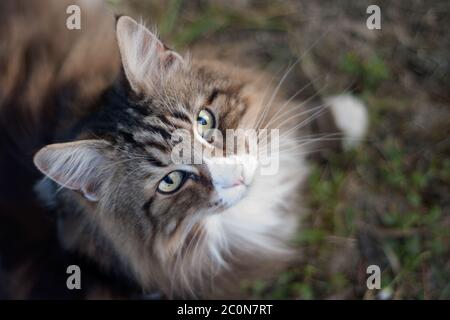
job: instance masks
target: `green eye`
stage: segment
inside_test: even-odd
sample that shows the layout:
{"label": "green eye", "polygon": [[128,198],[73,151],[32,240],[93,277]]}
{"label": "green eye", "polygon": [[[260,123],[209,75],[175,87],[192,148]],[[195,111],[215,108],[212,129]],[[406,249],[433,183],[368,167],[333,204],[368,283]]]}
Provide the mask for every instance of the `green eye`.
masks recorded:
{"label": "green eye", "polygon": [[199,134],[203,137],[208,130],[215,128],[215,119],[212,113],[206,109],[204,109],[199,112],[197,119],[197,130]]}
{"label": "green eye", "polygon": [[182,171],[173,171],[165,176],[160,182],[158,186],[158,190],[160,193],[167,194],[173,193],[175,192],[182,186],[186,179],[186,173]]}

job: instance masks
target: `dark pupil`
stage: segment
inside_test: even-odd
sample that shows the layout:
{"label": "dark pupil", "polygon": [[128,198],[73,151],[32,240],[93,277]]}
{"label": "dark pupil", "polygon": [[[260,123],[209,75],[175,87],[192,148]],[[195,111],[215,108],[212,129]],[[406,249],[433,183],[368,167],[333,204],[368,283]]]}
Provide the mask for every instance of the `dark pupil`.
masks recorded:
{"label": "dark pupil", "polygon": [[207,120],[206,119],[202,117],[198,117],[197,121],[202,125],[206,125],[207,124]]}
{"label": "dark pupil", "polygon": [[171,178],[168,176],[167,175],[164,179],[164,181],[168,184],[173,184],[173,182],[172,178]]}

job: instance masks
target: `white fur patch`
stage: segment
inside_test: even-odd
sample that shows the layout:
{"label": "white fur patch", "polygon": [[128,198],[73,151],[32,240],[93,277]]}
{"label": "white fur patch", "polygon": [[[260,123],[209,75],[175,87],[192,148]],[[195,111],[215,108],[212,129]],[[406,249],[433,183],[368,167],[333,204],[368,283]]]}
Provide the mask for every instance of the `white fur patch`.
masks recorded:
{"label": "white fur patch", "polygon": [[294,214],[283,214],[283,208],[289,200],[289,196],[296,192],[298,186],[307,174],[307,167],[301,157],[286,155],[280,159],[280,169],[276,175],[256,175],[244,198],[226,211],[206,218],[206,226],[208,238],[207,242],[211,258],[219,265],[224,263],[221,253],[236,250],[252,255],[276,256],[286,254],[288,250],[287,242],[291,240],[297,229],[298,216]]}
{"label": "white fur patch", "polygon": [[344,94],[326,98],[326,101],[330,106],[337,127],[343,132],[344,136],[343,144],[346,149],[352,148],[358,145],[364,137],[368,128],[368,115],[366,107],[361,100],[349,94]]}
{"label": "white fur patch", "polygon": [[257,158],[249,155],[242,155],[238,156],[205,158],[205,163],[207,164],[214,186],[219,198],[226,207],[231,207],[244,197],[254,177],[257,167]]}

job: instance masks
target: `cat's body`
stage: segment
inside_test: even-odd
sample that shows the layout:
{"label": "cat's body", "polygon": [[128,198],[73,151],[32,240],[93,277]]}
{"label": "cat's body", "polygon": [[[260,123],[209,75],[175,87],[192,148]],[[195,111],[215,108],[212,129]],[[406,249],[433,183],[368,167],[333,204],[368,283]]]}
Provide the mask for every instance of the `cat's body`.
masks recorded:
{"label": "cat's body", "polygon": [[[104,27],[102,52],[111,52],[111,56],[100,62],[96,51],[87,49],[82,35],[74,36],[81,51],[77,55],[90,53],[88,66],[80,64],[81,70],[75,69],[68,53],[52,56],[48,45],[41,47],[43,57],[28,63],[35,68],[43,68],[50,57],[51,76],[57,70],[69,70],[53,82],[49,79],[40,96],[27,93],[33,103],[16,98],[20,88],[9,73],[2,80],[11,82],[11,93],[7,91],[1,104],[2,128],[11,139],[0,146],[9,152],[2,155],[2,174],[14,167],[16,173],[30,164],[32,154],[42,148],[34,158],[34,164],[48,176],[36,185],[37,200],[30,192],[38,177],[32,169],[24,175],[23,188],[31,201],[32,219],[39,220],[35,215],[47,211],[54,215],[43,231],[23,242],[33,242],[43,253],[54,252],[55,261],[43,274],[61,273],[64,277],[65,264],[80,264],[87,274],[85,296],[101,296],[105,287],[111,295],[130,296],[159,292],[168,297],[212,297],[236,292],[240,279],[264,274],[269,270],[275,270],[292,258],[289,243],[297,229],[302,210],[300,190],[308,171],[304,154],[309,150],[297,138],[307,136],[314,111],[324,111],[317,107],[311,111],[281,97],[276,86],[270,85],[263,73],[244,69],[221,62],[184,58],[168,48],[143,26],[126,17],[121,17],[116,24],[117,40],[112,36],[115,24],[106,22],[112,19],[99,8],[92,8],[92,19]],[[224,147],[208,141],[201,130],[206,124],[224,133],[228,129],[280,129],[282,152],[274,154],[279,162],[278,170],[270,175],[258,174],[259,161],[249,153],[240,154],[226,149],[223,157],[203,155],[201,164],[175,164],[170,157],[176,143],[171,138],[175,130],[183,129],[206,150],[220,150]],[[7,262],[5,270],[11,274],[10,295],[26,297],[36,292],[35,284],[46,280],[34,268],[37,263],[21,255]],[[15,205],[2,196],[2,228],[16,209]],[[47,279],[52,287],[62,287],[47,296],[65,293],[65,282],[60,279]],[[28,75],[23,82],[32,88],[43,79],[32,79],[33,67],[21,71]],[[2,244],[22,236],[26,227],[5,235]],[[36,125],[27,130],[14,133],[21,125],[11,125],[11,119]],[[36,137],[29,146],[11,151],[23,139],[30,139]],[[21,283],[28,274],[37,279],[24,289]],[[15,155],[27,159],[25,165],[10,163]],[[24,208],[15,221],[23,221],[31,214]],[[2,57],[0,62],[10,65],[10,57]],[[24,118],[30,112],[35,114],[31,121]],[[19,196],[25,193],[18,187],[14,191]],[[279,112],[280,108],[291,110],[291,114]],[[30,228],[40,228],[38,222]],[[120,50],[121,62],[116,57]],[[1,256],[8,250],[2,248]]]}

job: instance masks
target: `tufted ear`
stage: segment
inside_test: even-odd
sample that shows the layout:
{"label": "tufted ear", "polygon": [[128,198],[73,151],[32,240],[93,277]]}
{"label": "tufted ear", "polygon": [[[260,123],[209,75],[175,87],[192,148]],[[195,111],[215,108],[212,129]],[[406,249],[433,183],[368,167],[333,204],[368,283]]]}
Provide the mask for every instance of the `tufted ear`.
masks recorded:
{"label": "tufted ear", "polygon": [[139,93],[148,86],[151,82],[156,80],[166,73],[174,69],[177,65],[183,61],[182,57],[175,52],[169,49],[152,33],[143,25],[126,16],[122,16],[117,20],[116,33],[124,71],[127,78],[133,90]]}
{"label": "tufted ear", "polygon": [[34,158],[34,162],[36,166],[40,171],[63,187],[73,190],[79,190],[89,201],[98,201],[99,199],[102,185],[106,178],[108,173],[108,169],[112,161],[105,156],[105,151],[109,144],[103,140],[83,140],[75,142],[48,145],[38,151]]}

